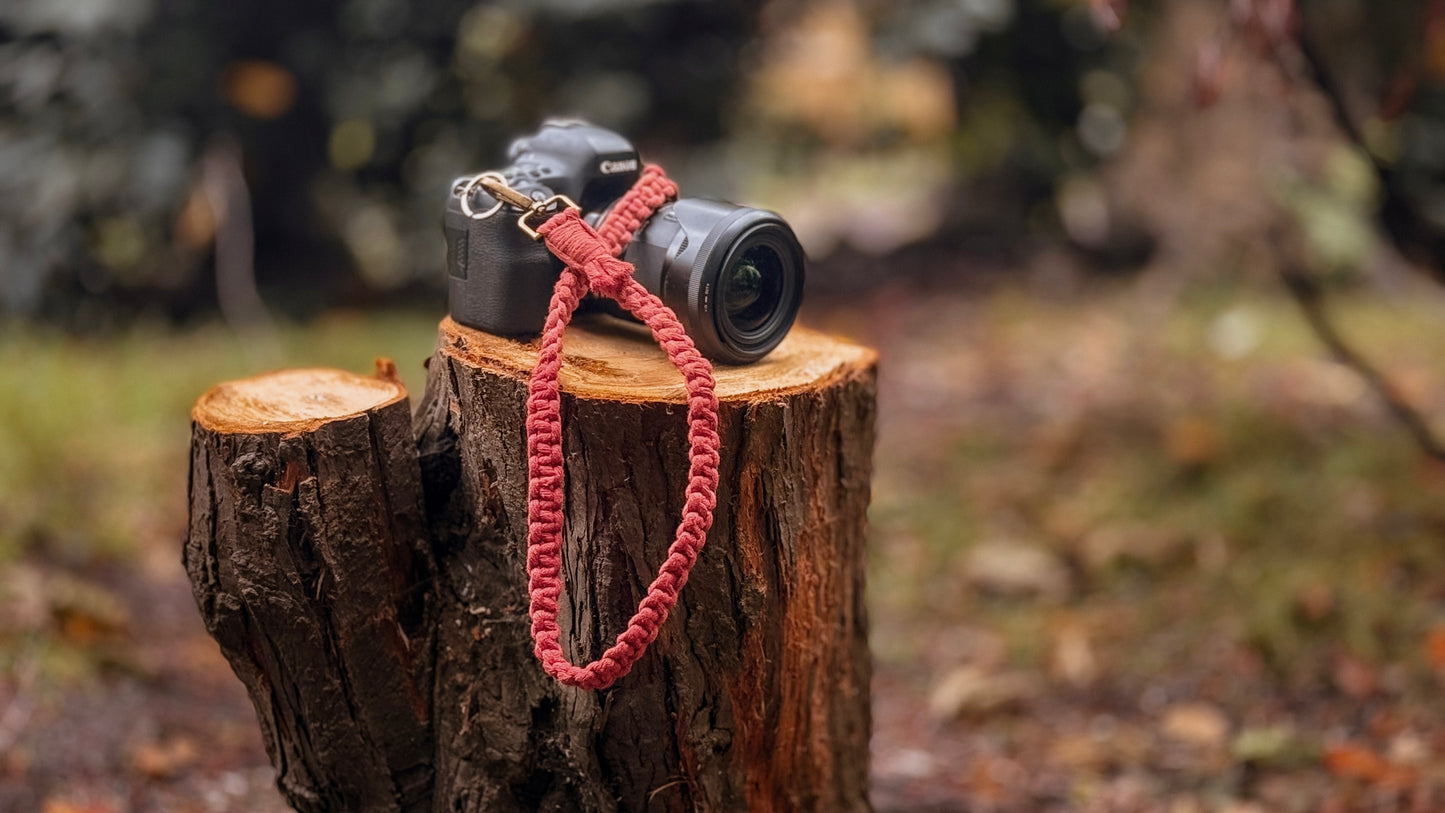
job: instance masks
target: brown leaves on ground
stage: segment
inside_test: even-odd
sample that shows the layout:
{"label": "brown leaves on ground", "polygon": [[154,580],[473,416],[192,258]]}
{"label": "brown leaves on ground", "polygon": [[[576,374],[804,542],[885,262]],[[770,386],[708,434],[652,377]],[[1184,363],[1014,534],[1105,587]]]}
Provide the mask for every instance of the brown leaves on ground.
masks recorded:
{"label": "brown leaves on ground", "polygon": [[[908,328],[887,343],[873,509],[872,638],[879,663],[875,687],[875,807],[882,811],[1302,813],[1445,810],[1445,631],[1437,600],[1445,591],[1445,485],[1353,380],[1311,347],[1294,312],[1261,298],[1249,301],[1250,341],[1212,342],[1245,306],[1213,300],[1201,314],[1167,313],[1125,294],[1053,308],[1004,296],[952,320],[947,302],[904,303],[878,319]],[[1341,303],[1343,315],[1379,357],[1428,371],[1420,387],[1426,410],[1445,415],[1445,345],[1437,328],[1438,294],[1429,308]]]}
{"label": "brown leaves on ground", "polygon": [[1416,782],[1419,773],[1412,767],[1392,763],[1366,746],[1356,743],[1344,743],[1327,748],[1323,755],[1323,764],[1330,773],[1340,778],[1360,781],[1368,784],[1401,789],[1408,788]]}
{"label": "brown leaves on ground", "polygon": [[936,717],[945,720],[982,717],[1001,713],[1021,711],[1029,699],[1040,691],[1039,680],[1031,674],[1016,671],[998,672],[977,666],[962,666],[949,673],[933,691],[929,703],[930,709]]}
{"label": "brown leaves on ground", "polygon": [[113,802],[89,801],[78,802],[63,798],[49,798],[43,803],[40,813],[118,813],[120,808]]}
{"label": "brown leaves on ground", "polygon": [[1204,749],[1221,749],[1226,745],[1231,726],[1229,721],[1220,709],[1208,703],[1185,702],[1167,708],[1159,724],[1161,734],[1167,739]]}
{"label": "brown leaves on ground", "polygon": [[1040,547],[1017,541],[998,540],[982,543],[972,548],[966,556],[964,564],[965,580],[976,589],[997,595],[1060,601],[1066,598],[1070,590],[1071,575],[1056,555]]}
{"label": "brown leaves on ground", "polygon": [[150,779],[165,779],[173,777],[196,764],[200,757],[200,749],[195,739],[185,735],[176,735],[161,741],[145,743],[134,749],[131,755],[131,763],[134,770]]}
{"label": "brown leaves on ground", "polygon": [[1445,626],[1437,626],[1428,633],[1424,645],[1424,652],[1429,663],[1438,671],[1445,675]]}

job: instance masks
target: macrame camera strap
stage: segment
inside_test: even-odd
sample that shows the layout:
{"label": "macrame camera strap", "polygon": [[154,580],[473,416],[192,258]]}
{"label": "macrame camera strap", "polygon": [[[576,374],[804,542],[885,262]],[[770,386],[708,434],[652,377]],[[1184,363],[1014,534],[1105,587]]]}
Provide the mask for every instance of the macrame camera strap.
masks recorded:
{"label": "macrame camera strap", "polygon": [[[526,421],[529,477],[527,572],[534,651],[546,672],[562,683],[592,690],[607,688],[631,669],[655,638],[670,613],[705,542],[715,511],[719,461],[718,408],[710,362],[699,353],[674,312],[633,278],[634,267],[618,257],[653,212],[678,193],[659,167],[648,165],[635,185],[619,200],[596,230],[583,221],[575,209],[563,209],[537,228],[548,249],[566,265],[555,287],[541,339],[538,361],[530,379]],[[650,328],[654,338],[685,378],[688,411],[689,474],[681,520],[666,558],[626,628],[598,659],[581,667],[570,663],[561,649],[557,615],[562,586],[561,567],[565,481],[558,374],[562,360],[562,336],[580,300],[588,291],[615,300]]]}

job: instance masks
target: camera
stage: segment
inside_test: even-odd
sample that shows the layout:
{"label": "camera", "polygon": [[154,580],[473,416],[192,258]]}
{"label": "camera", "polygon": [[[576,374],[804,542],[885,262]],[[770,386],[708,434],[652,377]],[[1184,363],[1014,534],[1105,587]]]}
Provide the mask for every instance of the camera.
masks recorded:
{"label": "camera", "polygon": [[[805,255],[789,225],[775,213],[711,199],[683,198],[661,206],[621,256],[636,267],[634,278],[675,312],[701,353],[716,362],[742,364],[759,360],[779,344],[793,324],[802,297]],[[543,245],[522,232],[508,206],[465,177],[455,181],[448,196],[443,223],[447,249],[450,313],[458,323],[496,334],[517,336],[541,333],[550,297],[563,266]],[[535,134],[514,141],[507,151],[508,166],[497,171],[511,187],[539,202],[562,194],[578,204],[589,223],[599,225],[609,209],[640,177],[642,165],[637,149],[621,135],[579,120],[548,120]],[[626,312],[611,302],[588,297],[583,307],[626,317]]]}

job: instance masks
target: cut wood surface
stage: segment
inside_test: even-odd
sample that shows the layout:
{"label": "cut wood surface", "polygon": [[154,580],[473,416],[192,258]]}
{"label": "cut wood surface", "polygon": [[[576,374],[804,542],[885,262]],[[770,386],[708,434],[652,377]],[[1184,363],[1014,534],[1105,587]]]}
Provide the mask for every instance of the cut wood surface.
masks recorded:
{"label": "cut wood surface", "polygon": [[390,363],[386,361],[373,378],[332,369],[305,369],[285,370],[216,386],[201,397],[193,409],[193,420],[210,431],[249,434],[269,432],[290,432],[311,430],[326,422],[352,417],[405,399],[407,394]]}
{"label": "cut wood surface", "polygon": [[[682,378],[663,352],[653,343],[645,326],[597,315],[582,317],[565,334],[560,384],[570,396],[633,403],[651,402],[682,403],[687,399]],[[818,388],[828,384],[832,376],[856,372],[873,364],[876,356],[872,350],[803,328],[795,328],[778,348],[756,363],[738,366],[720,365],[713,368],[718,399],[751,401],[784,396],[793,390]],[[511,376],[528,377],[537,360],[537,342],[521,342],[471,329],[446,318],[440,326],[441,351],[465,364]]]}
{"label": "cut wood surface", "polygon": [[[301,809],[572,810],[867,810],[870,669],[863,590],[863,559],[876,393],[873,351],[799,328],[761,364],[717,368],[722,456],[715,523],[676,609],[645,657],[609,690],[592,692],[561,686],[544,673],[531,652],[524,563],[527,512],[524,402],[536,344],[490,336],[444,320],[406,450],[393,442],[397,401],[360,383],[314,375],[290,380],[274,398],[253,382],[218,388],[197,405],[188,565],[206,619],[256,702],[284,793]],[[681,378],[642,328],[597,318],[568,329],[561,375],[567,484],[561,624],[564,650],[578,662],[594,659],[621,632],[674,538],[687,472],[686,413]],[[353,512],[371,518],[324,544],[312,530],[329,526],[265,515],[267,505],[288,503],[304,512],[326,469],[352,472]],[[327,446],[337,425],[391,426],[371,448]],[[369,564],[337,564],[372,582],[371,594],[347,593],[325,553],[343,548]],[[414,688],[423,691],[425,711],[377,739],[372,723],[390,717]],[[246,464],[247,483],[236,482],[239,449],[264,451],[264,465]],[[371,617],[372,649],[352,658],[358,632]],[[231,407],[243,403],[255,430],[241,430]],[[414,763],[417,736],[426,740],[424,767]],[[403,517],[389,526],[375,520],[383,510]],[[247,589],[274,570],[265,591]],[[319,415],[327,402],[347,416]]]}

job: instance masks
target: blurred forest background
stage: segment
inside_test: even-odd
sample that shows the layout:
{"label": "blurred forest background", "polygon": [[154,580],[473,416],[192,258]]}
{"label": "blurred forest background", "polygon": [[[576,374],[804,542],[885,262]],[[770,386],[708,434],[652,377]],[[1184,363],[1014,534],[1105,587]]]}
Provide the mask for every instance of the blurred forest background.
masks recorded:
{"label": "blurred forest background", "polygon": [[0,18],[0,809],[54,812],[282,810],[249,703],[200,625],[180,566],[189,404],[213,382],[293,364],[369,370],[373,356],[394,356],[415,393],[445,304],[439,212],[452,177],[499,164],[506,143],[550,115],[578,115],[625,132],[690,193],[774,208],[794,223],[812,258],[803,321],[877,345],[883,355],[869,581],[875,657],[874,801],[880,811],[1434,811],[1445,807],[1445,455],[1434,433],[1445,421],[1445,3],[1438,0],[514,0],[255,0],[9,0]]}

